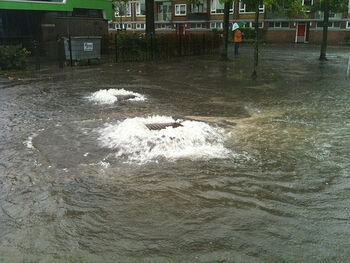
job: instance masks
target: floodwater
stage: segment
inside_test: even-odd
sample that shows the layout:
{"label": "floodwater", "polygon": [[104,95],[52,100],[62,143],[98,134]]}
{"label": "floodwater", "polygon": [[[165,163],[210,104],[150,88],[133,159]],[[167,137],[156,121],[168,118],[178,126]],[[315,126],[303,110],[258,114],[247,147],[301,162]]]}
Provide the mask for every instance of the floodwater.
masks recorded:
{"label": "floodwater", "polygon": [[[252,50],[244,46],[240,57],[230,62],[220,62],[213,57],[187,58],[166,62],[107,65],[58,71],[54,68],[15,75],[13,80],[0,79],[0,243],[0,262],[326,262],[348,262],[350,255],[350,85],[345,75],[349,49],[329,48],[329,63],[318,62],[318,47],[292,46],[288,47],[266,46],[261,52],[260,80],[256,83],[249,80]],[[181,127],[150,131],[146,124],[180,122]]]}

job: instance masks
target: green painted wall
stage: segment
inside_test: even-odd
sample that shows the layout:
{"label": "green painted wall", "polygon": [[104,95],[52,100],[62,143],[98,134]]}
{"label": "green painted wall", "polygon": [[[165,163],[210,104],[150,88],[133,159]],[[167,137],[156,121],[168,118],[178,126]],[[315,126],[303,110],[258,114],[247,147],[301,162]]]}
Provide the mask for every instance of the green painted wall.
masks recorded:
{"label": "green painted wall", "polygon": [[95,9],[104,10],[108,20],[111,20],[113,16],[112,1],[110,0],[67,0],[63,3],[59,3],[53,2],[47,3],[43,2],[46,0],[36,2],[32,1],[20,0],[0,0],[0,9],[17,10],[30,10],[53,11],[73,11],[73,8],[80,8]]}

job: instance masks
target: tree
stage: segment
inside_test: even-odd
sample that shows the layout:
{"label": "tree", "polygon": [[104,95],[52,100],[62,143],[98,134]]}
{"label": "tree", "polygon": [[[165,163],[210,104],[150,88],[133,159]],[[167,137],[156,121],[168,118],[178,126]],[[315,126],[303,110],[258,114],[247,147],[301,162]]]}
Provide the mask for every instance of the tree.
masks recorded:
{"label": "tree", "polygon": [[254,52],[254,64],[253,71],[251,75],[252,79],[256,80],[257,76],[257,70],[259,58],[259,25],[260,7],[265,5],[265,8],[272,12],[276,12],[285,14],[287,16],[292,16],[299,13],[303,13],[303,9],[301,0],[241,0],[242,4],[244,4],[250,8],[250,10],[254,10],[255,15],[254,24],[255,35]]}
{"label": "tree", "polygon": [[155,33],[154,13],[154,0],[145,0],[146,10],[146,33],[152,35],[156,34]]}
{"label": "tree", "polygon": [[323,36],[321,46],[320,56],[319,60],[323,61],[327,60],[326,56],[327,44],[328,36],[329,16],[331,12],[334,13],[346,12],[348,8],[348,0],[318,0],[320,1],[314,3],[314,5],[312,9],[312,11],[319,11],[323,12]]}
{"label": "tree", "polygon": [[233,0],[226,0],[224,3],[224,11],[223,26],[224,42],[224,46],[222,50],[221,56],[223,60],[227,60],[228,58],[228,45],[229,27],[229,14],[230,8],[233,4]]}

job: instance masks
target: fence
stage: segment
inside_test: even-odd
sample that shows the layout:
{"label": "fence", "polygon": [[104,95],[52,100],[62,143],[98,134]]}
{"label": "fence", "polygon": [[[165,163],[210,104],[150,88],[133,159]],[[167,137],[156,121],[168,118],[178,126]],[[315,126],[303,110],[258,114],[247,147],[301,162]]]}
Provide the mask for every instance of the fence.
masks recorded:
{"label": "fence", "polygon": [[[129,34],[122,32],[117,34],[102,38],[102,45],[101,49],[102,53],[102,62],[122,62],[154,60],[165,60],[174,57],[213,54],[218,53],[222,40],[218,34],[198,34],[178,35],[162,34],[158,35],[134,34]],[[63,43],[63,39],[53,42],[41,43],[29,37],[0,38],[0,45],[20,45],[31,52],[31,56],[30,61],[35,63],[35,68],[39,69],[42,62],[51,61],[49,62],[57,61],[58,66],[81,64],[73,59],[67,59],[67,50],[64,50]],[[88,64],[92,61],[88,59]],[[82,60],[82,64],[86,64]]]}
{"label": "fence", "polygon": [[120,34],[116,34],[111,38],[109,40],[109,44],[107,52],[105,52],[109,58],[114,57],[115,62],[130,61],[161,60],[168,59],[173,57],[200,55],[217,53],[222,42],[219,35],[215,34],[209,34],[169,35],[164,34],[160,35],[153,35],[153,36],[142,34],[130,34],[122,33]]}

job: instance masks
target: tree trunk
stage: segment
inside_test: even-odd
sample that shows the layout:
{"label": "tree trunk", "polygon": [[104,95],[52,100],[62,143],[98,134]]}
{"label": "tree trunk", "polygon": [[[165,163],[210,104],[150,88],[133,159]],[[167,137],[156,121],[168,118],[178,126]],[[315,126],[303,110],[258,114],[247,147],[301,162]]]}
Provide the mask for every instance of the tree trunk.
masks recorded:
{"label": "tree trunk", "polygon": [[326,61],[327,60],[326,55],[327,44],[328,34],[329,14],[329,0],[324,0],[323,5],[324,12],[323,27],[323,37],[321,47],[321,51],[319,60],[324,61]]}
{"label": "tree trunk", "polygon": [[258,60],[259,42],[259,23],[258,25],[259,19],[259,5],[257,2],[256,6],[255,15],[255,31],[256,37],[255,36],[254,58],[254,68],[251,76],[253,80],[257,79],[257,74]]}
{"label": "tree trunk", "polygon": [[229,24],[229,16],[230,2],[232,1],[226,1],[224,4],[224,14],[223,25],[224,41],[224,45],[222,51],[221,58],[224,60],[228,60],[228,42]]}
{"label": "tree trunk", "polygon": [[146,33],[149,34],[154,35],[155,33],[154,15],[154,0],[147,0],[145,1],[146,9]]}

